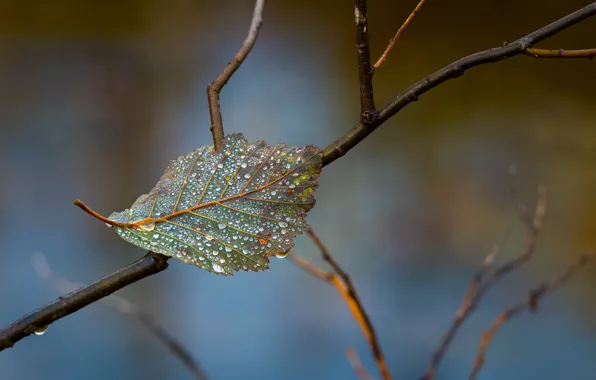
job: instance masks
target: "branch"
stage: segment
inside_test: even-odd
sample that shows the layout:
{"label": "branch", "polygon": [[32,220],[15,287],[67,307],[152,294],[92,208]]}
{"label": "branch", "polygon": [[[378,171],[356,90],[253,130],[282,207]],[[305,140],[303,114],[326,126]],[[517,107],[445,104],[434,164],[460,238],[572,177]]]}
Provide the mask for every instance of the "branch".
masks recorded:
{"label": "branch", "polygon": [[524,51],[524,54],[532,56],[536,58],[586,58],[590,59],[596,56],[596,48],[591,49],[569,50],[560,49],[556,50],[550,50],[529,48]]}
{"label": "branch", "polygon": [[416,7],[410,14],[398,30],[395,35],[390,41],[387,47],[384,52],[378,60],[372,67],[373,72],[382,64],[384,63],[395,44],[408,25],[417,14],[425,1],[426,0],[420,0]]}
{"label": "branch", "polygon": [[568,281],[579,269],[585,265],[596,256],[596,252],[591,252],[580,257],[578,261],[567,269],[567,271],[555,279],[550,283],[546,283],[531,291],[526,300],[507,310],[500,314],[482,336],[474,365],[469,378],[471,380],[475,380],[484,363],[484,359],[486,351],[495,333],[499,330],[501,326],[512,318],[527,310],[531,312],[536,312],[540,300],[544,297],[553,293]]}
{"label": "branch", "polygon": [[[150,333],[169,349],[187,368],[197,380],[207,380],[207,377],[197,361],[193,357],[189,351],[148,313],[144,312],[135,304],[122,297],[115,295],[102,300],[109,304],[119,312],[130,317],[141,324]],[[32,258],[32,263],[38,275],[42,278],[48,281],[60,292],[65,294],[73,291],[83,286],[83,285],[72,282],[55,274],[49,265],[45,257],[42,253],[36,253]]]}
{"label": "branch", "polygon": [[213,135],[214,145],[214,149],[216,152],[220,150],[224,139],[223,123],[222,118],[219,95],[222,89],[246,58],[252,49],[256,41],[262,22],[262,16],[265,0],[256,0],[252,19],[248,34],[241,48],[231,61],[227,64],[219,76],[207,86],[207,92],[211,124],[211,131]]}
{"label": "branch", "polygon": [[306,260],[291,253],[287,256],[291,261],[302,269],[314,276],[328,283],[336,288],[348,306],[354,318],[363,332],[369,345],[375,361],[383,379],[387,380],[393,378],[388,368],[372,323],[365,310],[349,276],[347,274],[333,258],[315,233],[309,229],[308,234],[319,249],[324,260],[329,263],[335,272],[327,272],[322,269],[311,264]]}
{"label": "branch", "polygon": [[166,269],[168,257],[160,254],[149,252],[142,259],[103,278],[87,286],[59,298],[55,301],[36,310],[12,323],[0,331],[0,351],[11,347],[23,338],[30,335],[36,331],[42,330],[57,320],[77,311],[90,304],[103,298],[112,293],[148,276],[158,273]]}
{"label": "branch", "polygon": [[547,201],[545,188],[539,186],[538,198],[534,214],[530,214],[527,207],[522,201],[517,180],[515,176],[515,166],[511,166],[510,170],[512,186],[512,194],[518,213],[526,228],[527,240],[524,250],[517,256],[498,267],[485,279],[488,271],[495,258],[500,252],[505,241],[504,237],[493,249],[485,259],[478,272],[474,275],[450,327],[442,339],[438,347],[433,354],[423,380],[432,380],[438,367],[459,329],[463,324],[479,306],[484,296],[496,282],[529,260],[533,254],[538,235],[541,230],[546,211]]}
{"label": "branch", "polygon": [[596,15],[596,3],[592,3],[554,22],[531,33],[511,43],[505,44],[501,47],[487,50],[470,55],[456,61],[415,83],[382,108],[374,119],[367,123],[361,121],[344,135],[327,146],[323,151],[323,166],[327,165],[341,157],[363,140],[377,128],[408,105],[417,100],[419,96],[447,81],[461,76],[468,69],[481,65],[500,61],[523,53],[535,44],[560,32],[567,28],[580,22],[589,17]]}
{"label": "branch", "polygon": [[449,347],[453,339],[466,319],[470,316],[480,300],[475,297],[487,271],[492,264],[497,255],[501,252],[505,239],[504,237],[499,243],[495,244],[491,252],[487,255],[478,271],[473,277],[470,283],[463,299],[450,327],[443,337],[439,346],[433,353],[430,363],[425,374],[422,378],[424,380],[430,380],[434,378],[436,371]]}
{"label": "branch", "polygon": [[358,65],[360,88],[360,101],[361,105],[360,122],[364,124],[368,124],[374,120],[376,113],[376,108],[374,102],[374,97],[372,80],[373,72],[370,61],[370,53],[368,33],[367,18],[368,18],[366,0],[355,0],[355,7],[354,12],[356,27],[356,41]]}
{"label": "branch", "polygon": [[359,377],[362,380],[372,380],[374,379],[366,370],[363,366],[360,360],[356,351],[352,348],[348,348],[346,351],[346,355],[354,371]]}

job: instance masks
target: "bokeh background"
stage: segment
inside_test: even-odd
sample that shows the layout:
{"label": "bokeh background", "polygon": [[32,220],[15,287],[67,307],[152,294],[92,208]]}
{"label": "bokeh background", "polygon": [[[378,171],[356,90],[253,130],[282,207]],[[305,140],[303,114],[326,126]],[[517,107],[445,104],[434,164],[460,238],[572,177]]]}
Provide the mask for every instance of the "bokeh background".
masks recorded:
{"label": "bokeh background", "polygon": [[[533,261],[494,289],[454,342],[438,374],[443,380],[467,377],[481,334],[500,311],[524,298],[527,290],[558,274],[581,253],[596,245],[596,63],[592,60],[541,60],[520,56],[503,62],[479,67],[421,97],[348,154],[324,169],[309,222],[353,279],[376,328],[391,370],[399,379],[419,378],[454,314],[472,274],[508,225],[512,232],[498,263],[520,252],[525,237],[508,195],[507,165],[517,162],[526,201],[533,206],[537,184],[547,185],[550,195],[546,223]],[[2,326],[58,296],[58,292],[34,271],[30,257],[41,251],[57,273],[73,281],[88,283],[141,257],[144,252],[118,238],[112,231],[71,204],[78,197],[104,214],[125,208],[154,185],[170,159],[211,142],[205,89],[243,42],[252,12],[253,1],[142,0],[106,1],[40,0],[0,0],[0,317]],[[335,290],[294,267],[289,261],[273,258],[270,271],[222,278],[172,260],[170,269],[118,292],[155,317],[200,360],[211,379],[356,379],[345,355],[346,347],[355,347],[366,368],[378,377],[364,337]],[[255,49],[221,94],[225,132],[243,132],[249,139],[325,146],[351,127],[358,118],[359,106],[352,3],[343,1],[272,1],[266,5],[263,28]],[[43,336],[27,338],[0,355],[2,379],[191,379],[191,375],[169,351],[134,321],[99,302],[53,324]],[[429,0],[374,78],[378,106],[413,82],[464,55],[515,39],[588,3],[575,0],[514,0],[463,1]],[[506,324],[489,349],[482,379],[595,379],[596,367],[596,270],[592,264],[542,305],[537,315],[524,315]],[[372,56],[376,58],[417,1],[369,1]],[[545,48],[594,48],[596,19],[589,20],[539,45]],[[316,248],[306,237],[298,238],[295,252],[322,266]]]}

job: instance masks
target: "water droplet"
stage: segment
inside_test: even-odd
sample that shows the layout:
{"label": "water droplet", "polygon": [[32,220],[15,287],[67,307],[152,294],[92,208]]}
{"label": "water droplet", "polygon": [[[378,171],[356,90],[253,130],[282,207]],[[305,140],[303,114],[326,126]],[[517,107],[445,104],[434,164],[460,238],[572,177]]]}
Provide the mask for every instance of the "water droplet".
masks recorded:
{"label": "water droplet", "polygon": [[38,336],[40,336],[44,334],[47,330],[49,327],[49,325],[47,325],[36,329],[35,331],[34,329],[34,334]]}
{"label": "water droplet", "polygon": [[155,239],[157,239],[161,236],[160,235],[156,233],[156,234],[153,235],[154,240]]}
{"label": "water droplet", "polygon": [[232,250],[233,249],[228,246],[225,246],[225,251],[227,252],[231,252]]}
{"label": "water droplet", "polygon": [[213,263],[212,266],[213,270],[218,273],[219,273],[223,272],[223,268],[218,264],[217,263]]}
{"label": "water droplet", "polygon": [[218,251],[214,250],[212,251],[214,252],[212,252],[214,256],[216,256],[220,253]]}
{"label": "water droplet", "polygon": [[288,186],[290,189],[293,189],[297,186],[295,184],[291,184]]}
{"label": "water droplet", "polygon": [[225,229],[227,226],[225,224],[219,223],[218,226],[219,229]]}
{"label": "water droplet", "polygon": [[288,227],[288,223],[287,223],[283,221],[280,221],[278,222],[279,226],[283,228]]}
{"label": "water droplet", "polygon": [[205,259],[205,257],[201,256],[199,256],[199,260],[202,261],[206,260]]}
{"label": "water droplet", "polygon": [[287,255],[289,251],[287,252],[276,252],[275,255],[277,258],[285,258]]}
{"label": "water droplet", "polygon": [[247,174],[244,175],[244,178],[248,179],[251,178],[251,175],[247,173]]}
{"label": "water droplet", "polygon": [[223,169],[223,163],[220,163],[216,166],[221,169],[222,167]]}
{"label": "water droplet", "polygon": [[110,228],[114,227],[110,224],[108,223],[107,223],[105,223],[106,226]]}
{"label": "water droplet", "polygon": [[276,195],[276,191],[274,189],[271,193],[271,195]]}
{"label": "water droplet", "polygon": [[148,231],[146,232],[153,231],[155,228],[155,223],[151,222],[143,224],[142,224],[138,226],[138,230],[139,229],[143,231]]}
{"label": "water droplet", "polygon": [[247,163],[246,162],[242,162],[240,166],[243,168],[246,168],[247,167]]}
{"label": "water droplet", "polygon": [[207,235],[206,234],[205,239],[209,241],[213,240],[213,237],[211,235]]}
{"label": "water droplet", "polygon": [[287,232],[287,230],[283,229],[281,230],[281,234],[286,234]]}

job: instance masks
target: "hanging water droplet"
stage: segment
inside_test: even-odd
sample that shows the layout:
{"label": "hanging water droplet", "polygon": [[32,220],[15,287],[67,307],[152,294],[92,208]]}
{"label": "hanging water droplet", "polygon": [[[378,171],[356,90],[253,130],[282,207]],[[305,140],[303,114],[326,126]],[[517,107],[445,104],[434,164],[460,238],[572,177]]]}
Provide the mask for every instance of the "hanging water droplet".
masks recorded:
{"label": "hanging water droplet", "polygon": [[287,223],[283,221],[280,221],[278,222],[279,226],[283,228],[288,227],[288,223]]}
{"label": "hanging water droplet", "polygon": [[223,268],[218,264],[217,263],[213,263],[212,266],[213,270],[218,273],[219,273],[223,272]]}
{"label": "hanging water droplet", "polygon": [[114,227],[110,224],[108,223],[107,223],[105,223],[106,226],[110,228]]}
{"label": "hanging water droplet", "polygon": [[149,232],[154,230],[155,228],[155,223],[151,222],[143,224],[142,224],[138,226],[138,229]]}
{"label": "hanging water droplet", "polygon": [[246,168],[247,167],[247,163],[246,162],[242,162],[240,166],[243,168]]}
{"label": "hanging water droplet", "polygon": [[219,223],[218,226],[219,229],[225,229],[227,226],[225,224]]}
{"label": "hanging water droplet", "polygon": [[275,255],[278,258],[284,258],[286,257],[288,252],[276,252]]}
{"label": "hanging water droplet", "polygon": [[34,334],[38,336],[40,336],[44,334],[47,330],[49,327],[49,325],[47,325],[36,329],[35,331],[34,329]]}

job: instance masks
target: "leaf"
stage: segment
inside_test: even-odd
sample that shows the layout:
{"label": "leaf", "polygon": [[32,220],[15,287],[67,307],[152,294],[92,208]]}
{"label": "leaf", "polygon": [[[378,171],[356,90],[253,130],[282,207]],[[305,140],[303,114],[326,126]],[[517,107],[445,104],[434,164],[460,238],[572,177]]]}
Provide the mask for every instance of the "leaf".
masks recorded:
{"label": "leaf", "polygon": [[170,256],[218,274],[231,275],[240,269],[257,271],[269,268],[269,256],[276,255],[282,257],[294,246],[293,239],[307,229],[306,214],[315,204],[314,194],[321,168],[321,153],[314,145],[298,148],[281,144],[271,147],[262,141],[250,143],[240,134],[227,135],[221,150],[215,154],[212,146],[203,146],[171,162],[154,188],[136,200],[130,209],[113,213],[107,219],[96,213],[79,201],[74,203],[113,227],[118,235],[128,242],[148,250]]}

